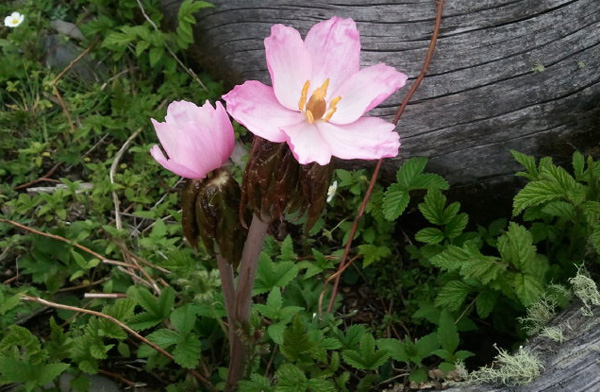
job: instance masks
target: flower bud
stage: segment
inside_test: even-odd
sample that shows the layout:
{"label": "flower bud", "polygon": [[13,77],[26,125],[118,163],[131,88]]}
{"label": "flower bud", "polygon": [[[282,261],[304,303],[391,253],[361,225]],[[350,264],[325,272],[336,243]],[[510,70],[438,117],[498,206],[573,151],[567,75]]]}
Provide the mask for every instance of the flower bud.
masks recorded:
{"label": "flower bud", "polygon": [[202,241],[206,249],[212,253],[218,253],[235,266],[239,263],[246,233],[238,218],[238,209],[241,194],[239,186],[229,172],[223,169],[219,169],[209,174],[205,180],[189,180],[184,189],[182,206],[183,210],[182,222],[184,234],[191,245],[196,247],[198,242]]}

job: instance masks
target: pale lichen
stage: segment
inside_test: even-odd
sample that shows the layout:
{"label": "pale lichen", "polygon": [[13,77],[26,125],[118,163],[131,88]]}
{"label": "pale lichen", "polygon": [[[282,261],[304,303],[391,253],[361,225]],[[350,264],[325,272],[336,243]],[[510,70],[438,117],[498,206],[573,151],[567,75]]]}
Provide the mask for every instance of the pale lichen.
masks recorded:
{"label": "pale lichen", "polygon": [[515,354],[510,354],[505,350],[496,347],[499,352],[495,359],[494,364],[490,367],[483,367],[469,374],[467,382],[472,384],[485,383],[500,383],[511,386],[524,385],[530,383],[541,374],[544,368],[542,363],[529,349],[521,347]]}
{"label": "pale lichen", "polygon": [[561,343],[565,340],[562,329],[558,327],[544,327],[540,333],[540,336],[548,338],[556,342]]}
{"label": "pale lichen", "polygon": [[572,285],[572,289],[575,295],[583,302],[582,313],[587,316],[593,316],[592,306],[600,306],[600,293],[595,283],[592,279],[585,275],[585,272],[581,267],[573,278],[569,279],[569,283]]}
{"label": "pale lichen", "polygon": [[540,331],[556,314],[557,302],[553,296],[543,296],[539,301],[527,308],[527,316],[518,318],[518,319],[524,326],[525,331],[529,335],[533,335]]}

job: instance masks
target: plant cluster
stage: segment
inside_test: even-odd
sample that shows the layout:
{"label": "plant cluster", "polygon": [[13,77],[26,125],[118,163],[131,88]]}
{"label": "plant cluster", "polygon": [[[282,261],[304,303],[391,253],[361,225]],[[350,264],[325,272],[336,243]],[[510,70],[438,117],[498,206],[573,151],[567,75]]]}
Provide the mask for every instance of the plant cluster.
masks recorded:
{"label": "plant cluster", "polygon": [[[73,0],[61,7],[46,0],[24,2],[18,11],[26,17],[17,27],[0,29],[0,89],[0,156],[0,264],[3,274],[0,286],[0,384],[15,384],[23,390],[59,390],[60,376],[69,373],[71,391],[88,391],[90,374],[116,375],[169,392],[226,389],[228,363],[226,310],[216,259],[204,248],[194,251],[184,244],[176,178],[167,177],[147,152],[154,139],[148,119],[163,116],[166,104],[178,98],[200,103],[220,96],[223,88],[207,75],[184,72],[185,50],[193,41],[194,13],[209,3],[186,0],[179,11],[177,28],[173,33],[160,30],[162,17],[156,0]],[[548,318],[568,300],[557,284],[569,282],[581,264],[593,270],[600,248],[600,162],[575,152],[569,172],[546,158],[539,159],[512,152],[525,171],[516,174],[527,181],[514,199],[512,220],[499,219],[486,226],[479,225],[444,194],[450,186],[441,176],[425,172],[426,158],[405,160],[392,185],[376,185],[358,230],[352,231],[352,218],[369,186],[365,170],[336,170],[337,192],[308,233],[301,228],[308,218],[296,212],[287,215],[288,223],[266,239],[258,263],[248,330],[243,335],[249,361],[239,391],[364,391],[378,389],[394,381],[422,383],[435,377],[451,378],[479,354],[468,337],[492,331],[515,342],[544,327],[537,320]],[[51,21],[73,22],[81,37],[58,34],[58,45],[78,47],[93,71],[89,80],[84,70],[49,68],[42,64],[45,40],[56,32]],[[338,267],[344,246],[353,234],[352,265],[342,274],[342,285],[353,290],[372,287],[372,301],[385,304],[371,320],[359,321],[365,310],[346,301],[351,295],[343,292],[332,299],[334,312],[325,312],[331,294],[327,283]],[[539,373],[541,366],[522,352],[518,354],[532,365],[518,378],[509,367],[498,379],[479,372],[479,379],[522,383]],[[571,283],[586,298],[589,311],[600,302],[588,281],[581,277]],[[403,231],[404,217],[420,215],[426,224],[415,233]],[[24,233],[7,219],[54,236]],[[505,356],[507,365],[522,370],[522,363]],[[27,298],[47,300],[45,309]],[[14,10],[3,4],[0,13],[8,15]],[[552,304],[541,310],[540,299]]]}

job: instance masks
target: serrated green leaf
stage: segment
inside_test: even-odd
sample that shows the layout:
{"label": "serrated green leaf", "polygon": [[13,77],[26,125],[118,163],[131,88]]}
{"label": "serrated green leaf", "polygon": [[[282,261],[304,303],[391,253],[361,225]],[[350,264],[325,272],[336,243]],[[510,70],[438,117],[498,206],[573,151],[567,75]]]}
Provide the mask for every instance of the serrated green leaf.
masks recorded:
{"label": "serrated green leaf", "polygon": [[412,183],[413,179],[423,172],[427,163],[427,158],[423,157],[413,157],[404,162],[400,168],[397,173],[397,182],[403,189],[408,190]]}
{"label": "serrated green leaf", "polygon": [[342,357],[346,363],[360,370],[373,370],[384,364],[391,355],[385,350],[375,350],[375,340],[371,334],[367,333],[361,337],[358,350],[344,350],[342,353]]}
{"label": "serrated green leaf", "polygon": [[533,238],[530,232],[524,227],[516,223],[511,222],[506,233],[499,237],[497,243],[497,247],[504,261],[508,262],[519,270],[523,270],[527,265],[533,261],[536,256],[536,248],[533,244]]}
{"label": "serrated green leaf", "polygon": [[495,292],[490,290],[486,290],[479,293],[476,299],[476,310],[478,314],[482,319],[488,317],[492,310],[493,310],[498,298],[498,294]]}
{"label": "serrated green leaf", "polygon": [[436,174],[428,173],[422,173],[412,179],[409,189],[411,190],[422,189],[434,189],[445,190],[449,189],[449,183],[442,177]]}
{"label": "serrated green leaf", "polygon": [[130,319],[129,326],[134,329],[143,330],[154,326],[161,322],[168,317],[174,304],[175,296],[175,292],[173,288],[169,287],[164,288],[158,298],[144,288],[132,286],[128,291],[128,296],[136,301],[146,311],[135,315]]}
{"label": "serrated green leaf", "polygon": [[523,306],[527,307],[538,301],[541,296],[544,292],[544,287],[541,281],[529,274],[517,273],[515,275],[513,285],[518,298]]}
{"label": "serrated green leaf", "polygon": [[175,362],[181,366],[187,369],[193,369],[197,367],[201,356],[202,349],[200,339],[195,334],[191,333],[185,336],[176,346],[173,352],[175,358]]}
{"label": "serrated green leaf", "polygon": [[280,256],[276,259],[279,261],[289,261],[294,262],[297,260],[297,256],[294,252],[292,239],[290,235],[287,235],[281,245],[280,254]]}
{"label": "serrated green leaf", "polygon": [[303,372],[297,367],[291,364],[282,364],[276,372],[275,376],[278,382],[277,382],[275,390],[279,392],[305,392],[307,389],[307,379]]}
{"label": "serrated green leaf", "polygon": [[360,340],[363,335],[367,333],[367,329],[364,325],[358,324],[354,324],[346,329],[345,333],[338,333],[337,338],[341,344],[344,349],[352,349],[356,348],[359,344]]}
{"label": "serrated green leaf", "polygon": [[556,200],[557,201],[552,201],[543,206],[542,211],[544,213],[552,216],[569,219],[573,219],[576,213],[574,205],[568,202],[564,201]]}
{"label": "serrated green leaf", "polygon": [[531,156],[526,155],[511,149],[511,153],[516,161],[518,162],[526,169],[527,173],[520,173],[524,175],[523,176],[533,180],[537,179],[539,173],[536,164],[535,159]]}
{"label": "serrated green leaf", "polygon": [[467,296],[472,292],[472,287],[460,281],[455,280],[447,283],[441,288],[435,300],[435,305],[440,308],[446,308],[451,311],[457,311],[462,306]]}
{"label": "serrated green leaf", "polygon": [[457,237],[462,234],[466,227],[468,223],[469,219],[468,215],[465,213],[460,213],[449,220],[445,227],[445,236],[451,240]]}
{"label": "serrated green leaf", "polygon": [[359,254],[363,256],[363,267],[366,267],[373,263],[377,262],[390,256],[391,252],[390,248],[386,246],[378,246],[370,244],[363,244],[358,247]]}
{"label": "serrated green leaf", "polygon": [[415,239],[418,241],[429,244],[437,244],[444,241],[445,237],[444,233],[440,229],[436,228],[426,228],[419,231],[415,234]]}
{"label": "serrated green leaf", "polygon": [[382,350],[384,350],[389,353],[390,357],[394,360],[402,362],[409,362],[409,357],[406,348],[406,343],[400,340],[396,339],[377,339],[377,346]]}
{"label": "serrated green leaf", "polygon": [[591,201],[587,200],[589,201],[584,202],[581,206],[582,211],[588,225],[593,225],[599,220],[600,216],[600,203],[595,201]]}
{"label": "serrated green leaf", "polygon": [[392,221],[398,218],[405,210],[410,200],[410,196],[407,190],[402,188],[401,184],[392,184],[386,191],[383,197],[383,211],[384,215],[387,220]]}
{"label": "serrated green leaf", "polygon": [[583,180],[585,169],[585,157],[579,151],[575,151],[572,158],[572,164],[575,176],[575,178],[579,181]]}
{"label": "serrated green leaf", "polygon": [[416,357],[412,358],[415,363],[419,363],[425,358],[431,355],[433,351],[439,348],[439,343],[437,333],[432,333],[418,339],[415,344],[416,350]]}
{"label": "serrated green leaf", "polygon": [[239,381],[238,386],[238,392],[274,392],[275,390],[268,378],[255,373],[251,373],[250,380],[243,380]]}
{"label": "serrated green leaf", "polygon": [[431,264],[450,271],[459,271],[461,275],[467,279],[475,279],[480,280],[482,284],[486,284],[497,278],[508,266],[504,263],[499,262],[497,258],[489,256],[482,255],[478,249],[471,243],[466,243],[462,248],[457,246],[451,245],[447,247],[444,251],[431,258]]}
{"label": "serrated green leaf", "polygon": [[564,196],[564,191],[557,182],[546,180],[539,180],[527,184],[515,197],[513,201],[513,216],[519,215],[524,209],[542,204],[551,201],[559,199]]}
{"label": "serrated green leaf", "polygon": [[437,225],[442,226],[447,222],[444,222],[445,216],[444,212],[445,212],[446,197],[442,194],[440,190],[436,189],[429,189],[424,199],[424,202],[419,204],[418,207],[421,212],[426,219],[431,223]]}
{"label": "serrated green leaf", "polygon": [[438,341],[442,348],[452,353],[456,350],[459,344],[459,335],[454,321],[455,321],[450,312],[444,310],[441,314],[437,332]]}
{"label": "serrated green leaf", "polygon": [[160,329],[153,332],[147,336],[147,339],[159,346],[163,348],[167,348],[179,342],[180,338],[180,334],[174,331],[166,329]]}
{"label": "serrated green leaf", "polygon": [[170,320],[173,326],[177,331],[183,335],[187,334],[192,331],[196,321],[197,311],[193,304],[187,304],[183,306],[176,309],[171,313]]}
{"label": "serrated green leaf", "polygon": [[253,294],[260,294],[271,291],[276,287],[281,287],[286,285],[298,276],[299,270],[294,262],[285,261],[274,263],[267,255],[263,253],[260,258],[257,272],[257,276],[254,287]]}
{"label": "serrated green leaf", "polygon": [[593,229],[591,234],[589,238],[591,243],[594,248],[596,252],[596,253],[600,255],[600,222],[596,222],[593,226]]}

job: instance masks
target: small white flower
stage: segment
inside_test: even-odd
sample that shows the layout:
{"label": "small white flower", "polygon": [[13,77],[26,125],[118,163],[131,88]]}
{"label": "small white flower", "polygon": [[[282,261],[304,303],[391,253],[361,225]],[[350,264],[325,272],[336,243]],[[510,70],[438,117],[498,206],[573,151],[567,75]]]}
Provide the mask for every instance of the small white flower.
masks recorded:
{"label": "small white flower", "polygon": [[8,27],[13,28],[19,26],[24,20],[25,16],[21,14],[18,12],[14,12],[9,16],[7,16],[4,20],[4,25]]}
{"label": "small white flower", "polygon": [[333,199],[336,193],[338,184],[337,181],[334,181],[332,185],[328,188],[327,195],[327,200],[326,198],[327,203],[330,203]]}

